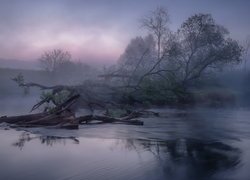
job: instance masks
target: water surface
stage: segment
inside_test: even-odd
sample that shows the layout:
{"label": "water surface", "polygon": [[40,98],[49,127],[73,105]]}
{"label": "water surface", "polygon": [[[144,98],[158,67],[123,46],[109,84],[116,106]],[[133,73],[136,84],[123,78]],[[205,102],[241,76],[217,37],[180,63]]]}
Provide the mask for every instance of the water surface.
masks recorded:
{"label": "water surface", "polygon": [[[103,124],[97,125],[81,126],[80,130],[65,130],[40,128],[24,129],[16,129],[8,128],[8,125],[2,124],[0,130],[0,179],[9,180],[21,179],[30,180],[36,179],[41,180],[79,180],[92,179],[96,180],[101,179],[141,180],[184,179],[192,180],[199,179],[213,179],[248,180],[250,176],[250,151],[250,113],[249,109],[207,109],[203,108],[189,109],[169,109],[168,108],[155,110],[160,112],[160,117],[156,117],[142,118],[146,125],[142,126]],[[5,109],[0,112],[3,114],[10,111]]]}

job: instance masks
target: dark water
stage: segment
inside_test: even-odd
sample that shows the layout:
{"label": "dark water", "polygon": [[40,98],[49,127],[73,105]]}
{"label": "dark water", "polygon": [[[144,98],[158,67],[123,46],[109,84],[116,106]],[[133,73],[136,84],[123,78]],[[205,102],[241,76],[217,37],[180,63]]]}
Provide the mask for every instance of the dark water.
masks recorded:
{"label": "dark water", "polygon": [[134,180],[160,180],[164,179],[193,180],[207,179],[230,180],[250,180],[250,109],[203,109],[188,109],[184,110],[170,109],[158,109],[161,115],[160,117],[144,118],[145,126],[118,125],[109,125],[111,124],[82,126],[80,130],[61,130],[37,128],[31,129],[12,129],[6,130],[5,125],[1,125],[0,132],[0,179],[7,180],[32,180],[36,179],[40,180],[101,180],[105,179]]}

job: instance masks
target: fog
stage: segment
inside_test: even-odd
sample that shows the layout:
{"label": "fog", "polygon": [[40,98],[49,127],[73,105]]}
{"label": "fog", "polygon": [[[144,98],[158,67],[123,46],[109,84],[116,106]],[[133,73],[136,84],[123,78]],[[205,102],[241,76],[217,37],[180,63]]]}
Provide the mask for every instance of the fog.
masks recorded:
{"label": "fog", "polygon": [[[249,88],[246,82],[249,78],[249,47],[248,20],[249,12],[247,8],[248,2],[243,0],[238,2],[198,2],[194,0],[188,3],[179,1],[173,2],[167,1],[166,3],[160,0],[155,2],[147,1],[135,3],[131,1],[125,3],[110,1],[111,5],[98,1],[94,2],[81,2],[55,1],[33,2],[26,0],[21,3],[17,0],[10,3],[6,1],[1,1],[2,24],[0,28],[1,35],[0,52],[0,83],[0,97],[22,96],[23,91],[11,79],[22,73],[26,83],[32,82],[47,85],[80,85],[90,81],[96,83],[103,83],[109,86],[138,86],[139,84],[145,88],[145,84],[148,79],[152,80],[153,87],[157,83],[157,88],[173,89],[177,87],[192,94],[192,100],[180,99],[186,95],[179,92],[166,92],[154,90],[153,94],[163,94],[157,98],[145,95],[145,89],[133,95],[133,101],[139,103],[162,104],[167,105],[180,101],[191,101],[210,105],[214,103],[223,106],[228,104],[239,105],[246,104],[248,100]],[[192,60],[193,64],[185,66],[179,56],[187,58],[191,51],[187,52],[187,45],[188,35],[183,32],[189,30],[182,27],[193,15],[201,13],[211,15],[212,20],[207,17],[208,21],[214,21],[217,28],[206,33],[209,37],[214,38],[212,43],[216,46],[223,43],[213,37],[213,33],[217,33],[218,38],[227,41],[229,37],[238,42],[231,43],[231,47],[236,45],[234,54],[229,54],[229,48],[221,54],[220,61],[209,65],[203,72],[201,68],[205,61],[199,65],[196,61],[204,57],[208,56],[208,46],[194,53],[196,57]],[[47,52],[52,52],[57,49],[70,53],[70,58],[66,59],[67,63],[62,64],[55,73],[53,69],[48,70],[39,60]],[[160,32],[163,36],[159,37],[146,21],[142,22],[145,17],[149,18],[157,7],[164,7],[167,11],[167,17]],[[164,71],[169,70],[174,72],[174,81],[161,83],[162,79],[152,76],[161,76],[166,79],[170,79],[170,74],[166,75],[162,71],[159,75],[156,70]],[[126,87],[124,91],[114,94],[116,103],[128,100],[117,97],[124,93],[128,96],[127,91],[134,91]],[[182,45],[175,56],[165,58],[174,49],[174,43]],[[29,88],[32,94],[39,98],[39,90],[35,88]],[[145,78],[140,78],[145,82],[140,82],[139,78],[150,72],[155,74]],[[162,56],[166,59],[150,71],[150,69],[159,62]],[[119,76],[127,76],[133,74],[129,79],[117,78]],[[189,81],[195,76],[194,82],[180,82],[185,79]],[[206,35],[204,33],[198,42],[203,41]],[[133,11],[130,7],[136,7],[141,10]],[[116,76],[108,79],[104,74]],[[201,69],[203,74],[196,77]],[[151,51],[146,53],[143,58],[145,49]],[[186,68],[191,72],[182,72]],[[222,12],[219,7],[226,7]],[[176,71],[179,64],[182,68]],[[161,84],[165,84],[165,87],[158,87]],[[182,31],[182,35],[176,35]],[[137,60],[141,58],[141,64]],[[203,57],[199,53],[204,53]]]}
{"label": "fog", "polygon": [[0,2],[0,99],[0,155],[1,177],[8,179],[125,179],[161,179],[186,180],[201,179],[216,180],[221,179],[244,180],[249,177],[249,148],[250,136],[249,132],[250,86],[250,45],[248,1],[242,0],[236,2],[218,1],[201,2],[196,0],[185,1],[129,1],[123,2],[110,0],[104,1],[49,1],[37,2],[26,0],[9,2],[4,0]]}
{"label": "fog", "polygon": [[[17,64],[15,60],[15,65],[9,64],[5,61],[4,64],[1,64],[0,73],[0,86],[1,107],[8,107],[8,104],[3,103],[3,99],[11,98],[11,101],[17,98],[27,99],[27,103],[30,97],[36,98],[38,101],[41,91],[37,88],[31,88],[29,93],[25,94],[22,88],[19,88],[17,84],[11,79],[15,77],[19,74],[23,74],[27,82],[34,82],[39,83],[45,85],[78,85],[83,83],[84,81],[89,80],[99,81],[98,76],[103,74],[105,67],[107,68],[110,66],[98,65],[93,64],[91,65],[86,64],[81,68],[67,72],[67,69],[62,69],[62,73],[53,78],[45,71],[41,69],[41,66],[38,61],[32,64],[33,65],[26,66],[27,62],[23,63],[21,62]],[[249,83],[248,83],[250,76],[250,71],[249,67],[245,68],[242,63],[236,66],[225,69],[220,72],[215,72],[204,78],[206,79],[201,84],[200,89],[204,90],[211,90],[211,92],[215,91],[225,90],[234,94],[236,102],[228,105],[235,105],[240,106],[247,105],[249,101],[250,91]]]}

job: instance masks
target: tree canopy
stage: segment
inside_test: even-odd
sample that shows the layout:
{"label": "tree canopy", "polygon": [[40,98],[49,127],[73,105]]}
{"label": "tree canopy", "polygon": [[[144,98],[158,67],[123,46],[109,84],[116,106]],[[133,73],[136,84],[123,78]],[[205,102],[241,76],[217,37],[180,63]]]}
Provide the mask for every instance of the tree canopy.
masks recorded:
{"label": "tree canopy", "polygon": [[[169,16],[166,10],[162,8],[157,8],[151,15],[144,18],[143,24],[149,32],[150,34],[144,38],[140,37],[131,40],[120,60],[120,64],[123,64],[123,69],[126,67],[130,67],[126,73],[132,75],[133,75],[133,85],[140,90],[145,91],[145,87],[149,87],[151,91],[158,90],[150,94],[163,94],[166,98],[166,92],[170,92],[178,97],[185,95],[188,91],[188,88],[197,80],[206,75],[219,69],[222,69],[227,66],[240,63],[243,49],[236,40],[231,39],[229,35],[229,31],[224,27],[216,23],[210,14],[196,14],[185,20],[176,32],[170,31],[167,25],[169,20]],[[149,37],[151,41],[146,41]]]}

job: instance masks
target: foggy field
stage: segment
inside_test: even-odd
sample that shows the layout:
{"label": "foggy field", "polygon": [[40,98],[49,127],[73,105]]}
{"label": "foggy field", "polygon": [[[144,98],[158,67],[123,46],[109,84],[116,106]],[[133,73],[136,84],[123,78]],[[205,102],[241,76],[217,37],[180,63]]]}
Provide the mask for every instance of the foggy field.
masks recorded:
{"label": "foggy field", "polygon": [[134,1],[96,0],[89,1],[75,0],[36,1],[32,0],[0,0],[0,179],[9,180],[134,180],[249,180],[250,158],[250,36],[249,11],[250,1],[244,0],[233,1],[163,0],[138,0]]}

